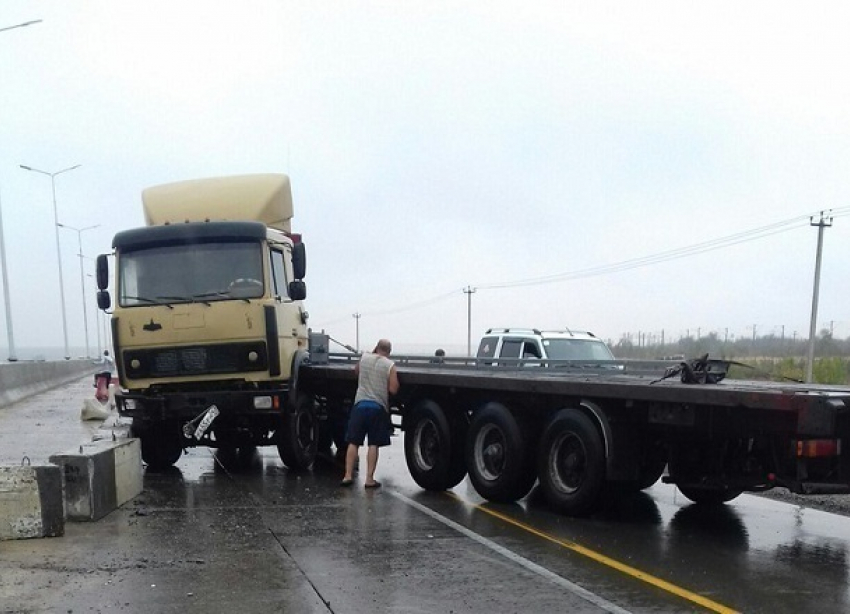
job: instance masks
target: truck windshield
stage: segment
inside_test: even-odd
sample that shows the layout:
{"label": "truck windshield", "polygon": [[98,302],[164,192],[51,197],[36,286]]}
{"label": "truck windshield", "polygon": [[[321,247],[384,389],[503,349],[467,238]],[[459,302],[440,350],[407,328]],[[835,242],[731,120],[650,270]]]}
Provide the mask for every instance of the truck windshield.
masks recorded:
{"label": "truck windshield", "polygon": [[605,343],[598,340],[576,339],[547,339],[542,342],[546,348],[548,357],[554,359],[587,361],[585,360],[602,361],[614,361],[614,357]]}
{"label": "truck windshield", "polygon": [[264,293],[261,244],[257,242],[211,242],[186,245],[165,245],[123,253],[119,259],[119,304],[125,307],[186,302],[208,302],[222,300],[244,300],[261,297]]}

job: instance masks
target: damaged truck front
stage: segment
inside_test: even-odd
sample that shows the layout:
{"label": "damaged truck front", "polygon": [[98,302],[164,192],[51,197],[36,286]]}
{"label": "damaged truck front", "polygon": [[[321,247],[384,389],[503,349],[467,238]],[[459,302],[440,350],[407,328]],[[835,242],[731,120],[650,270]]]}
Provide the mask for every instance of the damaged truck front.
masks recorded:
{"label": "damaged truck front", "polygon": [[177,462],[186,447],[206,446],[232,450],[275,444],[285,465],[296,469],[310,466],[315,458],[318,426],[312,396],[297,393],[293,379],[300,361],[306,359],[308,338],[307,315],[301,302],[305,297],[305,248],[300,236],[291,232],[293,209],[289,177],[281,174],[261,174],[187,181],[147,188],[142,195],[146,226],[117,233],[113,240],[114,272],[114,306],[109,290],[109,262],[106,254],[97,261],[98,305],[105,310],[112,308],[111,328],[121,393],[115,395],[120,415],[132,417],[132,433],[141,439],[143,461],[153,468],[165,468]]}

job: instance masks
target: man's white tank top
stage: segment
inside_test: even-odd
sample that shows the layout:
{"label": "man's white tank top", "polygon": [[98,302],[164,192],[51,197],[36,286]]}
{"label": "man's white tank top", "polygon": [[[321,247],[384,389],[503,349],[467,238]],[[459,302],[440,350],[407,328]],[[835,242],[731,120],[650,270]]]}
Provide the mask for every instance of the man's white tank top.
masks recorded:
{"label": "man's white tank top", "polygon": [[390,371],[394,364],[390,359],[375,353],[364,353],[359,363],[359,373],[358,386],[355,398],[355,404],[362,400],[371,400],[377,402],[388,412],[389,400],[388,383]]}

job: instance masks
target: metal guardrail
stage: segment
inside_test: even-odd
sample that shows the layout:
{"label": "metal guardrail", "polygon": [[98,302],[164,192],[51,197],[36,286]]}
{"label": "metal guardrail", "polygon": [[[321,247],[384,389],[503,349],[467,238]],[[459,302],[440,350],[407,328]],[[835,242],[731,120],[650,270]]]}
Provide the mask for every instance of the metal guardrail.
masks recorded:
{"label": "metal guardrail", "polygon": [[[415,355],[394,355],[390,358],[399,366],[406,366],[437,369],[447,367],[462,369],[487,370],[502,369],[566,369],[571,371],[594,372],[613,374],[662,375],[668,367],[678,365],[680,361],[670,361],[662,360],[654,361],[625,359],[621,360],[585,360],[539,359],[460,357],[446,356],[442,357]],[[361,358],[358,354],[345,353],[331,353],[326,355],[328,364],[353,364]],[[320,360],[317,364],[323,364]]]}

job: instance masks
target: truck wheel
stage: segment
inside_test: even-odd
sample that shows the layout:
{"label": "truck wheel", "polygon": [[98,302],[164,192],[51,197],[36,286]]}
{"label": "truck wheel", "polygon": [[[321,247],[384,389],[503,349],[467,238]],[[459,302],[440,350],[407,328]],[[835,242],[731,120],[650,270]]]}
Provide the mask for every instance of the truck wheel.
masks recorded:
{"label": "truck wheel", "polygon": [[726,488],[705,488],[683,485],[677,485],[678,489],[681,491],[683,495],[695,503],[702,505],[720,505],[734,499],[743,492],[741,490]]}
{"label": "truck wheel", "polygon": [[473,416],[469,429],[466,446],[466,461],[470,480],[478,493],[488,500],[498,502],[513,502],[527,495],[536,481],[536,475],[533,469],[532,456],[522,429],[508,409],[499,403],[492,402],[487,404]]}
{"label": "truck wheel", "polygon": [[646,489],[654,485],[662,476],[667,465],[668,452],[666,446],[657,442],[646,446],[641,455],[639,471],[639,477],[637,483],[637,489],[642,490]]}
{"label": "truck wheel", "polygon": [[558,412],[549,422],[545,428],[541,439],[538,460],[538,472],[541,488],[550,505],[560,513],[575,516],[587,515],[596,508],[600,500],[605,480],[605,460],[603,444],[599,433],[589,418],[578,410],[566,409]]}
{"label": "truck wheel", "polygon": [[306,394],[298,394],[294,408],[287,407],[283,419],[284,423],[281,430],[277,446],[280,458],[289,469],[297,471],[308,469],[314,463],[318,449],[319,427],[313,396]]}
{"label": "truck wheel", "polygon": [[404,440],[405,456],[409,472],[417,484],[426,490],[440,491],[452,488],[462,481],[466,473],[463,455],[464,427],[465,423],[460,420],[450,422],[442,409],[435,401],[423,400],[415,405],[409,417],[405,418],[405,435]]}
{"label": "truck wheel", "polygon": [[160,471],[170,468],[179,460],[183,452],[180,429],[177,424],[163,423],[140,425],[134,420],[131,430],[131,436],[140,438],[142,459],[151,471]]}
{"label": "truck wheel", "polygon": [[651,487],[661,478],[667,465],[667,449],[661,443],[653,443],[644,447],[638,460],[638,478],[634,480],[614,482],[609,482],[608,486],[614,493],[636,493]]}
{"label": "truck wheel", "polygon": [[683,495],[695,503],[705,505],[719,505],[732,500],[742,493],[742,490],[729,487],[723,484],[723,479],[717,477],[719,471],[709,472],[708,468],[715,467],[718,458],[722,459],[724,454],[722,444],[702,442],[696,442],[686,446],[675,447],[670,457],[669,470],[674,482]]}

